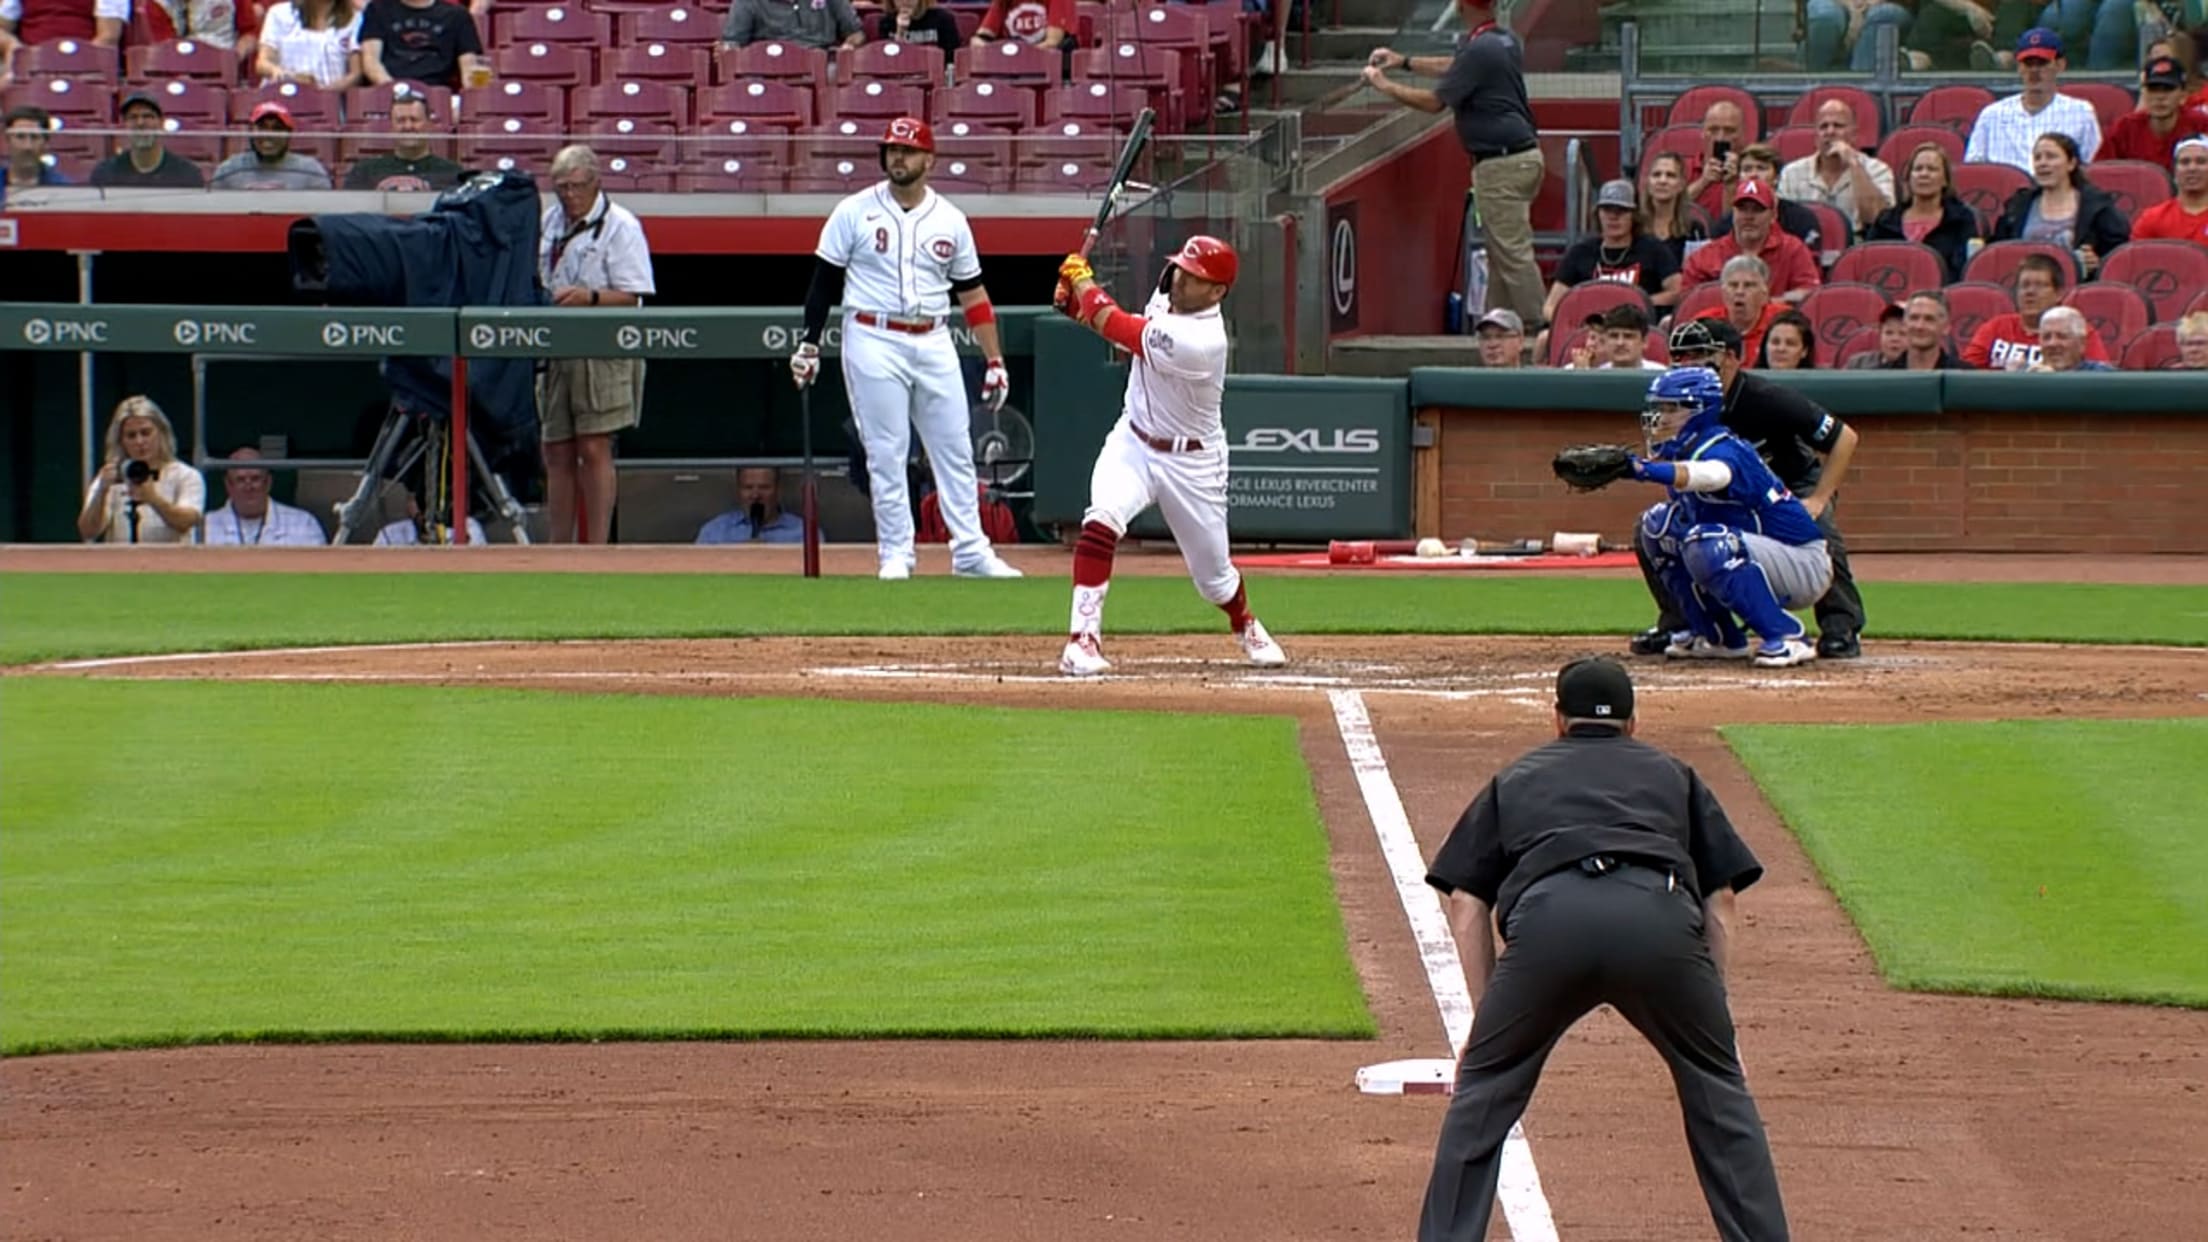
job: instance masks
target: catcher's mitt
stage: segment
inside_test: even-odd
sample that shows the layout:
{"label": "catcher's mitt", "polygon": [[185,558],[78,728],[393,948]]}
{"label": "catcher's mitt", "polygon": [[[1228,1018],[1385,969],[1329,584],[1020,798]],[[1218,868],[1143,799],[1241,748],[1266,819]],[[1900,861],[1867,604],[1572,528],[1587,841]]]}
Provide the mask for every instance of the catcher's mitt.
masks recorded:
{"label": "catcher's mitt", "polygon": [[1555,475],[1576,491],[1593,491],[1633,475],[1632,454],[1626,446],[1589,444],[1566,447],[1558,452],[1551,465]]}

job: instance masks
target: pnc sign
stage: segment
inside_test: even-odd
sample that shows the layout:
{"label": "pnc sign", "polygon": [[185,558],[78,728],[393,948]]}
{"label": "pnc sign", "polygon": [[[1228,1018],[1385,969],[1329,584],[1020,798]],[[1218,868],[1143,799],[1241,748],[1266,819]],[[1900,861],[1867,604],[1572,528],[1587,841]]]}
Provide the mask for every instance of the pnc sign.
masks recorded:
{"label": "pnc sign", "polygon": [[109,326],[106,320],[59,320],[43,318],[31,318],[24,323],[22,333],[26,343],[33,346],[105,345],[109,340]]}
{"label": "pnc sign", "polygon": [[333,322],[323,325],[320,335],[322,342],[327,348],[342,349],[367,347],[397,349],[406,346],[406,328],[404,324],[350,323]]}
{"label": "pnc sign", "polygon": [[177,321],[172,330],[173,339],[180,346],[256,345],[259,325],[252,321],[227,321],[186,319]]}
{"label": "pnc sign", "polygon": [[643,351],[693,351],[700,348],[698,328],[692,327],[668,327],[645,325],[621,325],[615,332],[615,343],[618,349],[630,352]]}

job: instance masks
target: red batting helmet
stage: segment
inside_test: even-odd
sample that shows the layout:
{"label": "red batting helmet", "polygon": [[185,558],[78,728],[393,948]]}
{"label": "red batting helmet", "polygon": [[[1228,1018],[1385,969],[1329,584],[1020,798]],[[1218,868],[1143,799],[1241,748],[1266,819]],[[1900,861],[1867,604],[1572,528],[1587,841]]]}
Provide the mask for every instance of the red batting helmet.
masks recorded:
{"label": "red batting helmet", "polygon": [[880,141],[881,146],[901,146],[932,153],[936,150],[931,128],[924,120],[904,115],[890,121]]}
{"label": "red batting helmet", "polygon": [[1212,236],[1199,235],[1189,238],[1182,248],[1169,258],[1168,262],[1200,278],[1220,284],[1233,284],[1238,271],[1238,259],[1236,253],[1228,243]]}

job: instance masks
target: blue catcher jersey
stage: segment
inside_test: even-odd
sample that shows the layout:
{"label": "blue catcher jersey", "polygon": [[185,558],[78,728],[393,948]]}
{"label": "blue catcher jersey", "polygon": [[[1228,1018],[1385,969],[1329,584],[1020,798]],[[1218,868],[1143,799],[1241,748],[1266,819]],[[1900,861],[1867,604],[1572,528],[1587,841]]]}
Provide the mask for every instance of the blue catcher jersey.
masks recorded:
{"label": "blue catcher jersey", "polygon": [[1823,541],[1826,537],[1799,499],[1782,483],[1750,445],[1727,431],[1703,439],[1686,454],[1685,460],[1724,462],[1731,469],[1732,481],[1720,492],[1673,492],[1684,503],[1693,523],[1722,525],[1767,536],[1782,543],[1798,546]]}

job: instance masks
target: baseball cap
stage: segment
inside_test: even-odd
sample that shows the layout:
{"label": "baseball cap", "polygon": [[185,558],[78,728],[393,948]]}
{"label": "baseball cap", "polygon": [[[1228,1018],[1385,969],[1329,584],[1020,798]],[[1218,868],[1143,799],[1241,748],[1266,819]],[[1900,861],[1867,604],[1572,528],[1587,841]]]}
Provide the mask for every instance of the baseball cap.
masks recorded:
{"label": "baseball cap", "polygon": [[2185,85],[2185,72],[2183,66],[2172,57],[2162,56],[2150,60],[2144,67],[2143,84],[2150,87],[2181,88]]}
{"label": "baseball cap", "polygon": [[1556,707],[1569,719],[1624,722],[1632,717],[1634,709],[1634,689],[1630,676],[1620,664],[1608,658],[1592,657],[1575,661],[1564,666],[1558,674]]}
{"label": "baseball cap", "polygon": [[1896,302],[1885,306],[1880,313],[1879,318],[1880,323],[1904,319],[1906,315],[1906,308],[1904,304]]}
{"label": "baseball cap", "polygon": [[1769,183],[1761,180],[1744,178],[1739,184],[1733,200],[1736,205],[1742,202],[1754,202],[1768,210],[1775,206],[1775,197]]}
{"label": "baseball cap", "polygon": [[250,114],[249,125],[256,125],[264,119],[274,118],[280,121],[286,130],[295,130],[296,126],[293,116],[283,104],[273,101],[266,101],[257,105]]}
{"label": "baseball cap", "polygon": [[124,96],[119,105],[117,115],[119,116],[135,105],[150,107],[157,115],[165,116],[165,110],[157,96],[145,90],[133,90]]}
{"label": "baseball cap", "polygon": [[2015,50],[2016,59],[2020,61],[2051,60],[2063,56],[2061,37],[2053,30],[2045,27],[2035,27],[2028,30],[2020,37]]}
{"label": "baseball cap", "polygon": [[1512,334],[1523,334],[1524,329],[1523,320],[1515,311],[1503,308],[1498,308],[1487,312],[1477,321],[1476,328],[1495,327]]}
{"label": "baseball cap", "polygon": [[1617,179],[1606,182],[1599,188],[1596,207],[1620,207],[1632,209],[1637,207],[1637,196],[1634,184],[1630,180]]}

